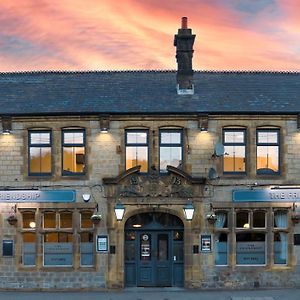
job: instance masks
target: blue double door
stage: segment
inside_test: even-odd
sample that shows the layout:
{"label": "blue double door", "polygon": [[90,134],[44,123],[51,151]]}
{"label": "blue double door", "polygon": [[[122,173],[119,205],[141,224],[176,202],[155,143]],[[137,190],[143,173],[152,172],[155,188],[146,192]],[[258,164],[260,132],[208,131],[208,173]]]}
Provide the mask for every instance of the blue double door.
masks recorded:
{"label": "blue double door", "polygon": [[183,246],[183,240],[179,238],[183,235],[183,231],[166,230],[162,231],[152,230],[138,230],[136,231],[130,231],[126,232],[127,240],[125,240],[125,286],[132,286],[153,287],[172,286],[183,286],[184,281]]}
{"label": "blue double door", "polygon": [[137,286],[172,286],[172,262],[171,243],[171,239],[170,232],[164,232],[147,231],[143,232],[138,232],[138,244],[139,244],[137,264]]}

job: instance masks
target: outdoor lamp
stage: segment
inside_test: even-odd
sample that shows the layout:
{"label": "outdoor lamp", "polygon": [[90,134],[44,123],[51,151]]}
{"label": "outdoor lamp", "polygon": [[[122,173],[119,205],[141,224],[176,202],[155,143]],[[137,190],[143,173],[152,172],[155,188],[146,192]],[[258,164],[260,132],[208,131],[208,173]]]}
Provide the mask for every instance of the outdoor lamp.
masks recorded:
{"label": "outdoor lamp", "polygon": [[109,116],[100,116],[100,121],[99,119],[100,125],[100,132],[103,133],[108,133],[109,127],[110,127],[110,123]]}
{"label": "outdoor lamp", "polygon": [[121,203],[116,203],[114,209],[117,221],[122,221],[124,215],[125,209],[124,205]]}
{"label": "outdoor lamp", "polygon": [[208,132],[208,115],[204,114],[203,115],[199,115],[198,120],[198,128],[199,128],[201,132]]}
{"label": "outdoor lamp", "polygon": [[188,202],[183,208],[184,214],[187,221],[191,221],[193,218],[193,216],[195,209],[192,203],[190,202]]}
{"label": "outdoor lamp", "polygon": [[2,124],[2,134],[7,135],[11,134],[12,126],[12,121],[10,117],[3,117],[1,118]]}

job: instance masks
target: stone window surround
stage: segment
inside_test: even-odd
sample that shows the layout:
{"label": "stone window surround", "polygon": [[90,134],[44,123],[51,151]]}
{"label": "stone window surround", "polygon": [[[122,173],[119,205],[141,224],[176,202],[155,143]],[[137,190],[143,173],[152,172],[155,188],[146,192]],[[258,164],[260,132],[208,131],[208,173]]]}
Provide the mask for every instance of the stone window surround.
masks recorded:
{"label": "stone window surround", "polygon": [[[58,204],[60,205],[43,204],[41,208],[37,208],[33,203],[29,205],[18,205],[17,212],[17,216],[20,221],[18,230],[17,231],[16,243],[18,246],[18,251],[16,251],[17,265],[18,269],[24,271],[43,271],[47,272],[58,271],[96,271],[96,253],[94,252],[94,266],[80,266],[80,234],[86,232],[92,232],[95,240],[96,229],[93,224],[93,228],[80,228],[80,213],[83,212],[90,211],[92,214],[94,210],[94,204],[89,204],[85,207],[78,205],[66,205]],[[43,235],[50,232],[68,232],[73,233],[73,266],[44,266],[43,261]],[[55,211],[56,213],[68,211],[73,211],[73,229],[44,229],[42,220],[44,211]],[[29,233],[36,233],[36,265],[32,266],[27,266],[22,264],[22,255],[23,233]],[[35,216],[36,228],[22,228],[22,214],[27,212],[35,212]]]}
{"label": "stone window surround", "polygon": [[[226,267],[247,268],[259,267],[264,269],[275,268],[290,268],[292,265],[292,260],[293,252],[292,248],[293,228],[290,220],[291,208],[290,204],[279,203],[278,205],[265,205],[260,207],[261,203],[252,205],[242,204],[234,206],[224,205],[215,205],[214,209],[214,213],[223,212],[227,213],[227,218],[228,226],[225,228],[214,228],[214,234],[218,234],[223,233],[227,234],[228,250],[228,259]],[[236,233],[240,233],[243,232],[251,232],[266,233],[266,264],[260,265],[240,265],[236,264]],[[237,211],[248,211],[252,215],[254,211],[266,211],[266,228],[254,228],[244,229],[235,227],[235,217]],[[279,232],[285,232],[287,235],[287,264],[274,264],[274,234]],[[274,213],[277,211],[287,211],[287,216],[288,224],[287,228],[278,228],[274,227]],[[224,265],[216,265],[216,267],[224,267]]]}

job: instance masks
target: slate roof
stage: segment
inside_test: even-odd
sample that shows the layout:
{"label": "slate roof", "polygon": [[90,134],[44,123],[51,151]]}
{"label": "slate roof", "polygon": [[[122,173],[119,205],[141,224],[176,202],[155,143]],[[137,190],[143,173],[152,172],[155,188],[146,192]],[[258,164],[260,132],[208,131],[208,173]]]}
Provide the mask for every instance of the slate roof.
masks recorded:
{"label": "slate roof", "polygon": [[194,76],[195,95],[177,95],[176,88],[176,71],[95,71],[91,72],[40,72],[0,73],[0,115],[43,115],[98,114],[102,113],[117,114],[172,114],[207,113],[214,114],[221,113],[226,114],[237,113],[244,114],[249,113],[272,114],[294,114],[300,112],[300,72],[249,72],[195,71]]}

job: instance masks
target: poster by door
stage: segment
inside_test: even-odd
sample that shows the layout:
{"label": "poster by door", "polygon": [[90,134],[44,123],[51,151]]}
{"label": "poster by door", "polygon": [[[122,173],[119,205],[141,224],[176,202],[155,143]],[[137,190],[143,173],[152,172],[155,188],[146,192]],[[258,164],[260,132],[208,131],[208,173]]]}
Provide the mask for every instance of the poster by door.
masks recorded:
{"label": "poster by door", "polygon": [[211,235],[201,235],[200,240],[201,252],[211,252],[212,250],[211,240]]}
{"label": "poster by door", "polygon": [[97,252],[108,252],[108,236],[106,235],[98,235],[97,237],[97,241],[96,248]]}

